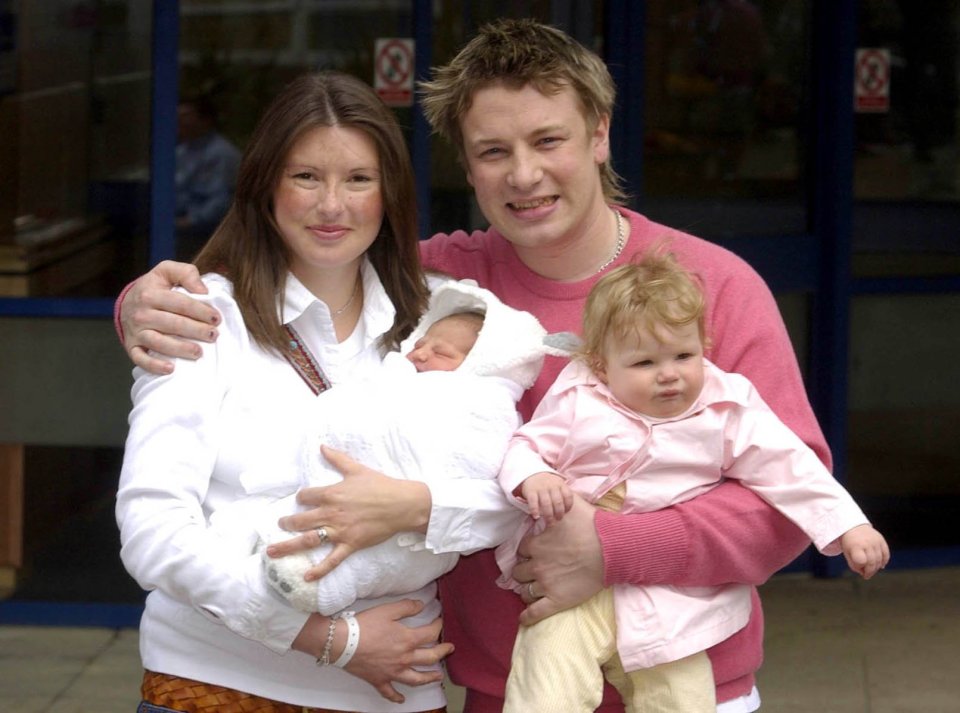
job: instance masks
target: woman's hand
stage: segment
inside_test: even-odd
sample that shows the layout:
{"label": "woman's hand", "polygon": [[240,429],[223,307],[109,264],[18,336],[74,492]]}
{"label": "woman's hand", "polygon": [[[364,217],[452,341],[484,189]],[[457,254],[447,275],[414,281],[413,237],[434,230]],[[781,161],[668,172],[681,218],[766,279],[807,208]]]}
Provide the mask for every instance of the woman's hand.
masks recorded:
{"label": "woman's hand", "polygon": [[[423,603],[410,599],[371,608],[357,614],[360,631],[359,644],[356,652],[345,668],[351,674],[371,684],[384,698],[400,704],[406,699],[394,688],[393,683],[417,686],[441,680],[443,675],[441,670],[422,671],[417,668],[434,666],[455,650],[452,644],[438,642],[442,626],[440,617],[425,626],[411,628],[401,623],[402,619],[415,615],[423,609]],[[311,614],[307,624],[292,644],[292,648],[317,657],[321,656],[329,625],[329,618]],[[338,623],[331,653],[331,660],[336,660],[344,648],[346,637],[346,626]]]}
{"label": "woman's hand", "polygon": [[594,526],[594,507],[579,497],[574,497],[573,506],[566,515],[539,534],[525,536],[518,549],[518,562],[512,573],[513,578],[524,585],[522,599],[528,605],[519,618],[522,625],[530,625],[559,612],[584,602],[603,588],[604,566],[600,541]]}
{"label": "woman's hand", "polygon": [[[343,476],[343,481],[331,486],[306,488],[298,492],[298,502],[313,509],[282,518],[278,523],[282,529],[304,534],[269,546],[266,553],[271,557],[280,557],[316,547],[325,542],[333,543],[333,550],[322,562],[308,570],[305,576],[306,581],[318,579],[331,571],[353,552],[379,543],[400,532],[426,532],[432,504],[429,488],[423,483],[392,478],[355,461],[342,452],[323,446],[320,452]],[[317,528],[322,528],[326,539],[318,535]]]}
{"label": "woman's hand", "polygon": [[217,336],[216,326],[221,318],[215,309],[184,294],[172,291],[173,287],[180,286],[195,294],[205,294],[207,290],[194,265],[165,260],[139,278],[122,297],[119,315],[123,333],[124,347],[134,364],[153,374],[170,374],[174,365],[164,357],[198,359],[203,351],[195,341],[214,342]]}

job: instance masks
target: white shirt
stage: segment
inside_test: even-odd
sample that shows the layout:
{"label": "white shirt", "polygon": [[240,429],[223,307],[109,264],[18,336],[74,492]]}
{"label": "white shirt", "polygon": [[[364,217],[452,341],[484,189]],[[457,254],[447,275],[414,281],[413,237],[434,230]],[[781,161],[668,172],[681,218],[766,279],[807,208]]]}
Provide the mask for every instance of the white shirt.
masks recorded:
{"label": "white shirt", "polygon": [[[247,494],[241,473],[268,467],[280,472],[293,467],[305,426],[302,414],[316,398],[284,358],[264,351],[250,340],[226,279],[216,274],[204,277],[210,293],[203,300],[218,309],[223,319],[216,344],[203,344],[203,357],[196,361],[178,360],[172,375],[156,376],[134,369],[133,404],[117,503],[124,565],[149,595],[141,624],[140,645],[144,668],[217,684],[298,705],[371,711],[425,711],[445,704],[440,684],[412,688],[396,684],[407,700],[399,705],[383,700],[369,684],[335,667],[318,667],[312,657],[289,649],[308,616],[291,608],[264,584],[258,554],[242,554],[208,527],[212,513]],[[328,308],[290,274],[283,306],[283,323],[292,324],[334,385],[382,368],[376,340],[391,326],[395,312],[372,266],[364,262],[364,312],[354,335],[338,344]],[[503,513],[503,500],[496,482],[478,482],[474,487],[432,488],[433,507],[425,546],[436,551],[456,550],[467,532],[496,538],[497,518],[484,519],[485,512]],[[406,623],[419,627],[440,614],[434,583],[403,596],[355,602],[356,610],[409,597],[425,602],[425,609]]]}

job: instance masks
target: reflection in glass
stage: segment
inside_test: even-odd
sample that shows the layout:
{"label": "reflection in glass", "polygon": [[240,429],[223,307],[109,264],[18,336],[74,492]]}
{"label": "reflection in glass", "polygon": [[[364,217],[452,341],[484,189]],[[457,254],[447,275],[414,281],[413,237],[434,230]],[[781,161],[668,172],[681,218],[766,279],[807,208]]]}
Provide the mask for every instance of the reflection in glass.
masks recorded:
{"label": "reflection in glass", "polygon": [[960,515],[960,459],[956,447],[960,428],[960,387],[955,368],[956,336],[960,327],[960,295],[905,295],[862,296],[854,300],[852,312],[849,405],[848,485],[890,540],[892,546],[934,546],[960,543],[960,536],[953,525]]}
{"label": "reflection in glass", "polygon": [[125,280],[143,269],[146,242],[145,227],[149,141],[151,2],[141,0],[128,2],[75,3],[71,7],[41,3],[18,3],[18,13],[6,16],[0,26],[11,36],[2,39],[5,65],[10,71],[0,89],[0,129],[3,137],[0,170],[0,296],[110,296]]}
{"label": "reflection in glass", "polygon": [[800,128],[800,108],[808,70],[806,58],[809,3],[768,0],[686,0],[682,2],[659,0],[648,3],[646,118],[644,169],[645,212],[658,220],[706,236],[800,232],[806,225],[802,206],[803,150]]}
{"label": "reflection in glass", "polygon": [[922,3],[886,0],[866,0],[859,5],[859,46],[887,49],[891,57],[889,111],[856,114],[854,246],[854,274],[858,277],[942,277],[960,275],[960,146],[957,141],[960,106],[960,3],[955,0],[932,0]]}
{"label": "reflection in glass", "polygon": [[180,97],[177,110],[177,141],[175,167],[175,220],[177,260],[189,261],[200,249],[226,214],[233,198],[241,154],[232,141],[219,131],[218,112],[214,98],[206,94]]}
{"label": "reflection in glass", "polygon": [[890,50],[890,110],[883,112],[859,113],[856,121],[857,147],[855,191],[858,199],[957,201],[959,160],[957,140],[958,110],[958,79],[960,50],[960,4],[954,0],[931,0],[927,2],[865,0],[860,6],[858,45],[862,47],[876,47]]}

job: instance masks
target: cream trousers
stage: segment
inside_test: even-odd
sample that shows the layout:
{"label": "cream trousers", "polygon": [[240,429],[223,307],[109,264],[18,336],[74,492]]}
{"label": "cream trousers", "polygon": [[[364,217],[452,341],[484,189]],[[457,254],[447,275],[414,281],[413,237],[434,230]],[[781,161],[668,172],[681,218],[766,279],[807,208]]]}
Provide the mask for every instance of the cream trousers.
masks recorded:
{"label": "cream trousers", "polygon": [[[620,693],[627,713],[716,713],[715,688],[711,664],[705,651],[647,669],[625,672],[616,648],[616,629],[612,589],[604,589],[579,606],[558,613],[530,627],[521,627],[515,642],[503,713],[593,713],[601,702],[604,676]],[[625,483],[620,483],[603,496],[596,505],[611,511],[620,511],[626,491]]]}
{"label": "cream trousers", "polygon": [[705,652],[647,669],[625,672],[616,649],[616,637],[612,589],[605,589],[579,606],[556,614],[530,627],[521,627],[514,645],[511,669],[507,683],[504,713],[591,713],[600,705],[604,677],[621,693],[627,713],[716,713],[715,688],[711,665]]}

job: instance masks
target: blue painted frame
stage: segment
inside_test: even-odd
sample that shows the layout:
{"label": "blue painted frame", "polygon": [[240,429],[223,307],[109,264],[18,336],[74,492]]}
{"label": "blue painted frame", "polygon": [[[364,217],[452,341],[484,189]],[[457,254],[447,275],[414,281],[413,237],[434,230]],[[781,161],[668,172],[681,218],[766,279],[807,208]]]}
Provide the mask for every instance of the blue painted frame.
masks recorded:
{"label": "blue painted frame", "polygon": [[[419,92],[415,91],[414,98],[414,120],[411,155],[413,166],[417,198],[419,234],[422,240],[432,235],[431,224],[431,187],[432,183],[430,129],[422,110]],[[412,33],[415,41],[415,83],[429,79],[430,70],[433,54],[433,41],[432,4],[431,0],[414,0],[414,5]]]}
{"label": "blue painted frame", "polygon": [[179,0],[155,0],[153,8],[152,70],[153,78],[151,140],[150,241],[149,257],[151,266],[175,255],[175,158],[177,134],[177,109],[179,85],[178,49],[179,45]]}
{"label": "blue painted frame", "polygon": [[[812,22],[813,65],[811,74],[814,79],[809,131],[813,149],[813,167],[808,176],[808,218],[811,230],[817,238],[815,246],[818,272],[811,319],[811,331],[817,337],[810,340],[808,390],[813,407],[833,452],[833,474],[841,483],[846,481],[848,335],[850,324],[851,247],[853,195],[853,64],[857,20],[855,3],[846,0],[839,2],[814,2]],[[816,556],[812,560],[813,571],[820,576],[838,576],[846,565],[841,559]]]}
{"label": "blue painted frame", "polygon": [[618,92],[611,129],[611,149],[614,160],[614,168],[624,180],[624,184],[631,197],[631,207],[639,210],[643,192],[643,152],[645,92],[646,0],[610,0],[606,5],[604,21],[606,32],[604,57]]}
{"label": "blue painted frame", "polygon": [[23,601],[0,601],[0,625],[17,626],[76,626],[118,628],[138,628],[143,609],[142,605],[135,604]]}

